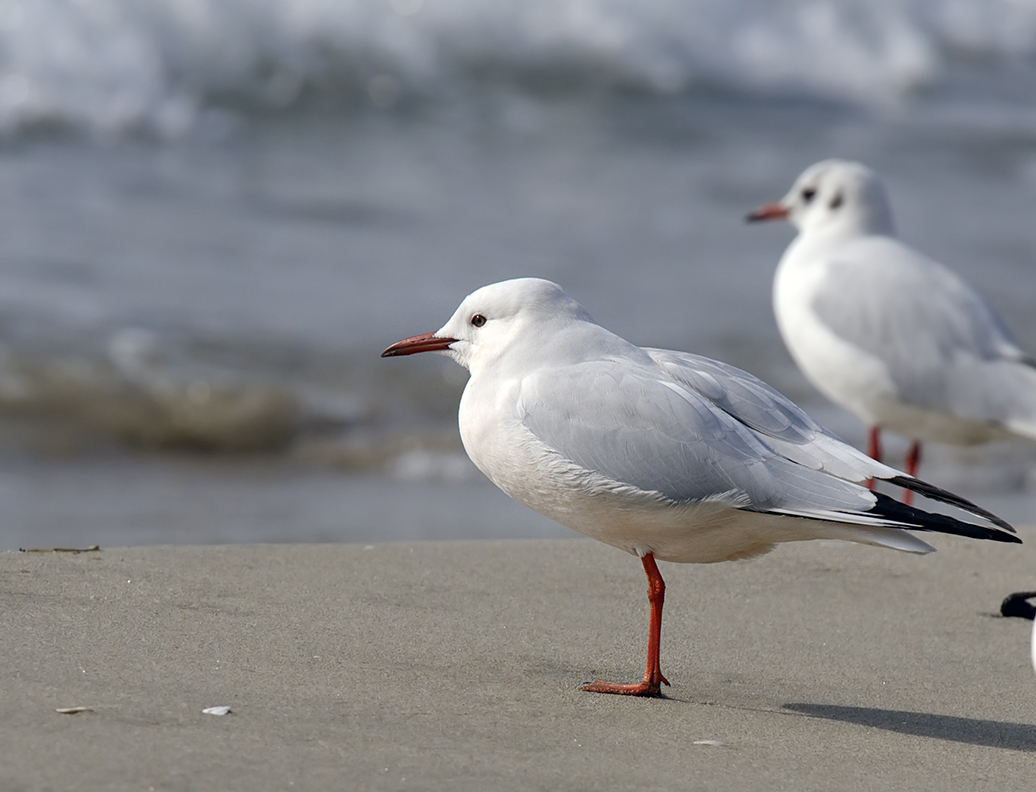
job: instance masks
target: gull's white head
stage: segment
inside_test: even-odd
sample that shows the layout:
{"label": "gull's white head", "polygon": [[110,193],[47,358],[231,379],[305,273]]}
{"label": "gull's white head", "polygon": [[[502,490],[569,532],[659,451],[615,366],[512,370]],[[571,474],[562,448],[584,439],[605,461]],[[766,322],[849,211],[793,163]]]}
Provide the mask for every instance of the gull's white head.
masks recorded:
{"label": "gull's white head", "polygon": [[405,339],[392,345],[382,353],[383,357],[434,351],[445,353],[473,372],[478,368],[510,351],[519,350],[531,351],[542,345],[552,332],[575,321],[592,321],[588,313],[555,283],[537,278],[522,278],[486,285],[467,296],[447,323],[437,331]]}
{"label": "gull's white head", "polygon": [[802,233],[829,232],[848,234],[873,234],[894,235],[894,229],[889,202],[883,184],[875,172],[860,163],[831,159],[812,165],[800,175],[789,192],[778,202],[764,205],[747,216],[749,221],[786,219]]}

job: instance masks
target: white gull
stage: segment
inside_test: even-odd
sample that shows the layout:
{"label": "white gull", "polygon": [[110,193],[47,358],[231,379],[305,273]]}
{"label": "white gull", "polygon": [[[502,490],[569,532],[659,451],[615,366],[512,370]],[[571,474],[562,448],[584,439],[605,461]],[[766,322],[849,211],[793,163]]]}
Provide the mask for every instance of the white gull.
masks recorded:
{"label": "white gull", "polygon": [[[792,403],[758,379],[731,366],[699,356],[674,351],[639,348],[594,323],[588,313],[555,283],[527,277],[486,286],[469,295],[441,330],[405,339],[386,348],[383,357],[434,351],[447,354],[471,372],[460,403],[459,424],[464,447],[476,466],[509,496],[572,529],[640,557],[649,581],[650,622],[645,678],[638,684],[591,683],[585,691],[658,696],[662,682],[659,651],[664,585],[655,560],[706,563],[746,558],[770,551],[776,543],[820,538],[845,540],[919,553],[934,549],[904,529],[932,531],[1018,543],[1008,524],[969,502],[877,462],[825,431]],[[993,525],[981,525],[908,507],[863,486],[868,478],[883,479],[972,513]]]}
{"label": "white gull", "polygon": [[974,290],[953,272],[897,240],[886,192],[877,175],[861,163],[828,159],[806,169],[781,201],[764,205],[747,216],[749,221],[787,219],[800,231],[779,262],[774,283],[774,308],[781,335],[798,366],[819,391],[869,424],[868,452],[876,459],[881,459],[880,430],[886,428],[913,440],[906,459],[906,472],[916,475],[923,441],[968,445],[1014,436],[1036,441],[1036,360],[1020,348],[1003,322]]}

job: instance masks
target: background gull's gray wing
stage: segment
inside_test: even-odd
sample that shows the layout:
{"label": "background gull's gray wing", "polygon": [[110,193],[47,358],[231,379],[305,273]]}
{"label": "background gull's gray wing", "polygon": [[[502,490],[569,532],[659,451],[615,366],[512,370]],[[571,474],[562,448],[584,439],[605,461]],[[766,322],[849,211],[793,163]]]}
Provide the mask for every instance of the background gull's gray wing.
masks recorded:
{"label": "background gull's gray wing", "polygon": [[[522,380],[518,409],[523,424],[542,442],[576,464],[618,482],[659,494],[676,503],[693,503],[719,497],[740,508],[834,519],[850,513],[862,517],[876,502],[871,492],[776,452],[770,440],[799,447],[808,456],[797,440],[816,430],[800,426],[792,404],[772,391],[745,400],[756,424],[772,426],[774,433],[769,438],[686,383],[653,366],[635,367],[597,360],[539,372]],[[739,397],[726,395],[721,379],[734,379],[724,367],[701,374],[719,400],[737,401]],[[764,414],[767,397],[785,409],[770,420]],[[761,383],[753,378],[744,383],[749,394]],[[678,365],[679,353],[671,353],[670,367]],[[685,369],[696,359],[687,355]]]}
{"label": "background gull's gray wing", "polygon": [[1036,431],[1036,368],[1015,342],[1008,328],[990,307],[959,276],[888,237],[868,237],[843,246],[827,264],[828,274],[812,305],[818,317],[835,334],[882,361],[901,398],[907,403],[980,421],[1010,425],[1012,420],[1031,423],[1031,433]]}

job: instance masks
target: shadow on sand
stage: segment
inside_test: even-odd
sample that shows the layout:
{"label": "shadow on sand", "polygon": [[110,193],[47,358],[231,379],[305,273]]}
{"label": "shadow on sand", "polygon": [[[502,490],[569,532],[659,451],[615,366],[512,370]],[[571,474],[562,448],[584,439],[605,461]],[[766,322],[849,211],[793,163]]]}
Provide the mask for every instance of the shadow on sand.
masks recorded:
{"label": "shadow on sand", "polygon": [[782,706],[784,710],[812,717],[857,724],[889,731],[963,743],[1036,753],[1036,725],[975,719],[926,713],[833,705],[801,703],[789,703]]}

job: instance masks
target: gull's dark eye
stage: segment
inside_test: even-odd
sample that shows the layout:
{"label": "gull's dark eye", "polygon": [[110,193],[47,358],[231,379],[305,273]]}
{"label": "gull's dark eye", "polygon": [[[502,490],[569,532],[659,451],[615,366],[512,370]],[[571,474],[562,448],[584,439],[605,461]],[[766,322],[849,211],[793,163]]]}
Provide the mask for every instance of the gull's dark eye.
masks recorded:
{"label": "gull's dark eye", "polygon": [[475,314],[470,320],[472,325],[476,327],[482,327],[487,321],[485,316],[481,314]]}
{"label": "gull's dark eye", "polygon": [[841,191],[834,196],[829,205],[830,209],[834,210],[839,208],[843,204],[844,198]]}
{"label": "gull's dark eye", "polygon": [[801,196],[805,203],[810,203],[816,195],[816,190],[813,188],[804,188],[801,192]]}

